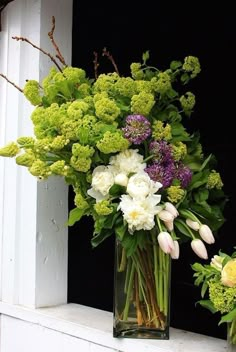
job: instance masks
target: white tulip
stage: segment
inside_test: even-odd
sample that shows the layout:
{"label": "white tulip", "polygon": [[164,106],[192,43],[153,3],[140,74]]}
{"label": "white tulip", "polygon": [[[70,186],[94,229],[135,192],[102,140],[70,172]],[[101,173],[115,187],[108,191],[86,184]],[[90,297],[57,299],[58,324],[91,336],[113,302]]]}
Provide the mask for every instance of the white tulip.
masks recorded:
{"label": "white tulip", "polygon": [[213,235],[211,230],[208,225],[201,225],[199,231],[199,233],[201,237],[205,242],[209,244],[213,244],[215,241],[215,239]]}
{"label": "white tulip", "polygon": [[204,259],[208,259],[208,254],[205,246],[203,242],[199,239],[195,239],[191,241],[191,245],[192,249],[200,258]]}
{"label": "white tulip", "polygon": [[179,257],[180,249],[179,244],[177,240],[175,240],[173,241],[174,245],[174,248],[170,253],[172,259],[178,259]]}
{"label": "white tulip", "polygon": [[187,220],[186,218],[186,224],[192,229],[196,231],[198,231],[200,227],[200,224],[196,221],[194,221],[188,218]]}
{"label": "white tulip", "polygon": [[157,237],[159,245],[163,252],[167,254],[172,252],[175,248],[174,242],[172,238],[168,232],[163,232],[165,231],[161,232],[160,232]]}
{"label": "white tulip", "polygon": [[158,214],[158,216],[161,220],[165,222],[172,221],[174,220],[174,217],[171,212],[170,212],[166,210],[161,210]]}
{"label": "white tulip", "polygon": [[175,219],[179,214],[176,208],[173,204],[169,202],[165,202],[164,207],[165,205],[165,210],[166,210],[171,213],[174,217]]}

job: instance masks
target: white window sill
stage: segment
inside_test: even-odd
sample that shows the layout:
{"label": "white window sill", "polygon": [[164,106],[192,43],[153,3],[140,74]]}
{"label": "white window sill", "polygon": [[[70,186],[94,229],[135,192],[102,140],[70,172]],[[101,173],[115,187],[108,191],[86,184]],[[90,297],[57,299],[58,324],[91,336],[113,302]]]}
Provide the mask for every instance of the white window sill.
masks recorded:
{"label": "white window sill", "polygon": [[47,308],[31,309],[20,306],[7,304],[0,301],[0,313],[56,331],[94,343],[105,347],[112,348],[120,352],[186,352],[197,352],[205,350],[208,352],[221,352],[226,351],[226,341],[219,339],[206,336],[185,331],[171,328],[170,333],[170,340],[154,340],[120,339],[112,337],[112,328],[113,322],[112,317],[112,313],[88,307],[75,304],[70,304]]}

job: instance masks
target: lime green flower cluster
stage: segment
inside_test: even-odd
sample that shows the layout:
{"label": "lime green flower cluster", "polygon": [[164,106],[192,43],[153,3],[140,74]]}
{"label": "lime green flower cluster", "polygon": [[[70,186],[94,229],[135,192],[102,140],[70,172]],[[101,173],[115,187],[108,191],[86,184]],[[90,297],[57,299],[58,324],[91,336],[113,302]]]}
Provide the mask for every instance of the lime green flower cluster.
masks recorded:
{"label": "lime green flower cluster", "polygon": [[[163,70],[148,64],[149,53],[145,52],[141,62],[135,62],[130,65],[131,74],[127,76],[120,76],[114,64],[115,72],[101,73],[94,80],[87,77],[85,70],[64,65],[60,70],[54,67],[42,81],[30,80],[26,82],[23,92],[25,96],[35,107],[31,115],[35,136],[24,136],[0,149],[0,156],[16,157],[16,164],[27,167],[30,173],[40,179],[46,179],[52,175],[63,177],[67,183],[71,185],[75,193],[75,209],[73,219],[86,215],[92,215],[95,221],[95,231],[100,242],[103,238],[102,234],[112,230],[113,218],[117,219],[122,223],[121,228],[127,226],[118,207],[121,195],[126,192],[127,183],[134,172],[132,168],[129,172],[123,171],[129,168],[129,161],[115,167],[117,174],[107,176],[112,158],[127,150],[138,151],[140,159],[130,159],[130,165],[143,162],[145,164],[140,167],[152,181],[159,182],[163,185],[160,191],[162,201],[174,203],[179,210],[188,209],[198,216],[215,231],[225,222],[222,212],[225,200],[222,188],[223,184],[219,173],[215,171],[215,160],[211,155],[205,159],[198,135],[188,133],[184,125],[184,118],[191,116],[195,103],[195,97],[193,93],[185,89],[185,85],[201,71],[199,61],[196,57],[188,56],[182,61],[172,61],[167,69]],[[181,240],[187,236],[184,227],[173,223],[175,237]],[[99,178],[113,184],[109,189]],[[106,169],[94,172],[100,165]],[[177,88],[182,84],[181,94]],[[102,187],[98,191],[98,184]]]}
{"label": "lime green flower cluster", "polygon": [[233,310],[234,307],[236,303],[236,287],[229,287],[225,286],[220,282],[213,279],[211,279],[208,284],[209,286],[209,297],[217,311],[218,311],[223,314]]}
{"label": "lime green flower cluster", "polygon": [[214,170],[212,170],[208,177],[207,182],[207,188],[211,189],[215,188],[220,190],[221,188],[222,190],[223,184],[222,180],[220,174],[221,173],[219,173]]}
{"label": "lime green flower cluster", "polygon": [[110,202],[107,200],[103,200],[99,202],[94,205],[94,208],[97,214],[100,215],[106,216],[107,215],[111,214],[113,212],[113,208],[110,206]]}

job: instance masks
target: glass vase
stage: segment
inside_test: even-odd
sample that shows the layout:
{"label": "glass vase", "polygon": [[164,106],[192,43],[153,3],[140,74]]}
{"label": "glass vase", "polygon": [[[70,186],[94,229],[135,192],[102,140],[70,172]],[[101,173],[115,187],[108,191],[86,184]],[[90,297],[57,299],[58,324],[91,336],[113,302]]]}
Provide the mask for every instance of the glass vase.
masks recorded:
{"label": "glass vase", "polygon": [[149,239],[143,248],[138,247],[131,255],[127,255],[126,251],[118,240],[116,243],[115,259],[114,294],[114,309],[113,332],[114,337],[140,338],[147,339],[169,339],[170,293],[170,275],[171,261],[170,256],[162,251],[159,246],[155,236],[149,233]]}
{"label": "glass vase", "polygon": [[227,323],[227,352],[236,352],[236,319],[235,319],[231,322]]}

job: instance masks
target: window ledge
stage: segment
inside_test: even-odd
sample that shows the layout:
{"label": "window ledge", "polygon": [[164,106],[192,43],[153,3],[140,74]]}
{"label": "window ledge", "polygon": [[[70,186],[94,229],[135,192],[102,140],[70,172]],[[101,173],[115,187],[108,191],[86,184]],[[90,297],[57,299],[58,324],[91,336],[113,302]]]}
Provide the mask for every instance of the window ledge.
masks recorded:
{"label": "window ledge", "polygon": [[146,340],[136,339],[134,344],[134,339],[118,339],[112,337],[112,328],[113,322],[112,313],[76,304],[68,304],[54,307],[34,309],[27,308],[20,306],[7,304],[0,301],[0,313],[56,331],[103,346],[114,349],[120,352],[141,352],[145,351],[150,352],[155,350],[155,352],[190,352],[197,352],[205,349],[208,352],[221,352],[226,351],[226,341],[224,340],[172,328],[170,331],[170,340]]}

